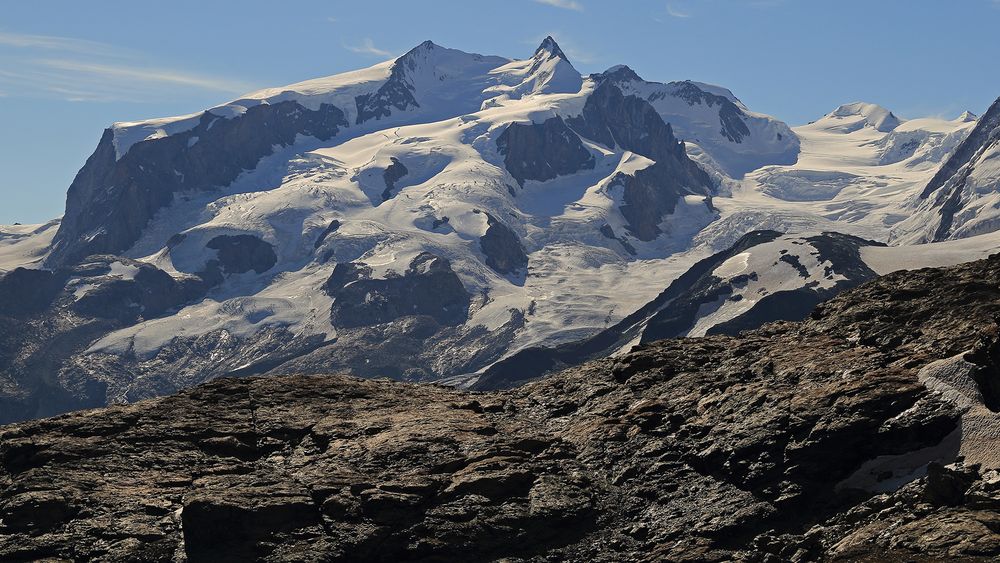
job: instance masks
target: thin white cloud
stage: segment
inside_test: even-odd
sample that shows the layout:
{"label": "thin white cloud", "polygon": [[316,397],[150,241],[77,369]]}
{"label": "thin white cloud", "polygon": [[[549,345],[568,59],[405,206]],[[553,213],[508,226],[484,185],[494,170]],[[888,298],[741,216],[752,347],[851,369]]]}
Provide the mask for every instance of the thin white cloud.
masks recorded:
{"label": "thin white cloud", "polygon": [[56,70],[115,80],[132,80],[152,84],[163,84],[192,87],[203,90],[236,93],[245,92],[253,88],[250,84],[218,77],[204,76],[171,69],[146,67],[142,68],[65,59],[40,59],[36,61],[40,65]]}
{"label": "thin white cloud", "polygon": [[377,56],[387,57],[392,56],[391,52],[378,48],[374,44],[372,38],[363,38],[361,45],[344,45],[344,48],[354,53]]}
{"label": "thin white cloud", "polygon": [[576,11],[583,11],[583,6],[574,0],[534,0],[535,2],[558,8]]}
{"label": "thin white cloud", "polygon": [[176,97],[180,91],[192,90],[238,94],[255,89],[253,85],[234,79],[160,66],[151,61],[138,52],[103,43],[69,37],[25,34],[0,31],[0,90],[11,96],[53,97],[69,101],[144,101]]}
{"label": "thin white cloud", "polygon": [[0,46],[4,46],[25,49],[37,49],[55,51],[67,51],[71,52],[107,56],[123,56],[127,51],[104,43],[88,40],[66,37],[15,33],[0,31]]}
{"label": "thin white cloud", "polygon": [[681,10],[671,3],[667,3],[666,10],[669,15],[676,18],[690,18],[691,14],[687,12]]}
{"label": "thin white cloud", "polygon": [[338,23],[339,21],[339,19],[335,17],[330,16],[325,19],[330,23]]}

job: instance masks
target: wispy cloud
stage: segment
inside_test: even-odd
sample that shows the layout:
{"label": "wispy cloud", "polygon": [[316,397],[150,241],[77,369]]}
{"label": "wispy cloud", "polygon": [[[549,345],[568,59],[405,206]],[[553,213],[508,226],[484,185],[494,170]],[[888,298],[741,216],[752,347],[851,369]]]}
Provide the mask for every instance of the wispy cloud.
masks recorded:
{"label": "wispy cloud", "polygon": [[364,38],[360,45],[344,45],[344,48],[354,53],[377,56],[386,57],[392,56],[391,52],[379,48],[375,46],[373,40],[370,38]]}
{"label": "wispy cloud", "polygon": [[77,38],[15,33],[0,30],[0,90],[11,96],[54,97],[70,101],[144,101],[174,97],[181,91],[192,90],[238,94],[254,89],[253,85],[240,80],[159,65],[138,52],[104,43]]}
{"label": "wispy cloud", "polygon": [[335,17],[330,16],[325,19],[330,23],[338,23],[339,21],[339,19]]}
{"label": "wispy cloud", "polygon": [[577,11],[583,11],[583,6],[574,0],[534,0],[535,2],[563,9]]}
{"label": "wispy cloud", "polygon": [[672,3],[667,3],[666,10],[669,15],[676,18],[691,18],[691,13],[687,12],[680,9]]}
{"label": "wispy cloud", "polygon": [[253,87],[249,84],[239,81],[216,77],[212,77],[163,68],[143,68],[86,62],[66,59],[41,59],[36,62],[46,67],[62,71],[87,75],[113,80],[129,80],[154,84],[164,84],[193,87],[204,90],[234,93],[245,92]]}
{"label": "wispy cloud", "polygon": [[107,56],[117,56],[130,55],[128,51],[100,42],[74,38],[44,35],[24,34],[0,31],[0,45],[14,48],[55,51],[69,51],[78,53]]}

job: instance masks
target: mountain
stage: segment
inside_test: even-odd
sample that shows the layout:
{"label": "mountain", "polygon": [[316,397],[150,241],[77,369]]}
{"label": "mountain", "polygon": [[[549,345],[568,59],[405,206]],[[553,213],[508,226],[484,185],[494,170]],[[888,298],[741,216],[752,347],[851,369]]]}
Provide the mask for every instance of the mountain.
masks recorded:
{"label": "mountain", "polygon": [[890,133],[903,122],[889,110],[876,104],[861,102],[855,102],[840,106],[820,120],[824,128],[843,133],[850,133],[866,127],[882,133]]}
{"label": "mountain", "polygon": [[635,95],[648,101],[674,129],[678,136],[708,154],[711,162],[729,176],[740,177],[745,173],[770,164],[794,164],[799,152],[799,139],[787,125],[771,117],[751,111],[728,90],[720,87],[691,81],[661,83],[645,81],[628,66],[620,65],[593,76],[594,80],[613,83],[626,94]]}
{"label": "mountain", "polygon": [[[912,235],[926,225],[926,219],[913,219],[921,191],[977,125],[966,116],[953,120],[937,118],[902,119],[889,110],[873,104],[859,102],[841,106],[816,121],[793,129],[800,142],[800,153],[794,165],[765,166],[748,174],[745,180],[734,188],[732,201],[717,197],[714,202],[724,213],[723,220],[758,229],[772,229],[784,232],[835,231],[892,244],[925,243]],[[722,225],[713,225],[712,229],[722,229]]]}
{"label": "mountain", "polygon": [[[583,77],[551,36],[524,60],[467,53],[425,41],[398,58],[369,68],[256,92],[196,114],[111,125],[68,189],[65,215],[46,225],[0,227],[0,352],[0,420],[7,422],[165,395],[217,377],[338,371],[366,377],[486,385],[483,374],[535,350],[558,350],[596,339],[578,359],[620,352],[634,341],[754,328],[769,320],[801,320],[816,303],[884,271],[866,260],[882,244],[918,243],[920,192],[971,133],[989,120],[903,119],[873,104],[848,104],[809,125],[794,128],[750,110],[725,88],[688,81],[650,83],[624,65]],[[955,263],[944,246],[901,246],[893,264],[930,266]],[[977,258],[996,241],[989,233],[954,251],[963,259]],[[747,274],[721,275],[738,266],[747,251]]]}
{"label": "mountain", "polygon": [[817,233],[813,235],[787,235],[774,231],[754,231],[746,235],[730,248],[700,261],[676,279],[654,299],[616,324],[588,338],[549,348],[527,348],[496,362],[469,382],[472,388],[483,390],[509,387],[588,360],[619,355],[635,347],[666,338],[699,337],[709,334],[736,334],[772,321],[805,319],[820,302],[878,275],[864,261],[861,249],[882,244],[837,233]]}
{"label": "mountain", "polygon": [[741,335],[661,340],[614,359],[598,360],[514,390],[485,393],[340,376],[225,378],[161,399],[0,428],[0,560],[45,559],[335,561],[461,560],[580,561],[991,561],[1000,556],[1000,461],[995,442],[1000,427],[997,316],[1000,312],[1000,258],[960,266],[888,274],[821,304],[806,322],[773,324]]}
{"label": "mountain", "polygon": [[909,238],[922,242],[962,238],[995,231],[1000,227],[1000,214],[996,211],[1000,203],[1000,198],[997,194],[1000,189],[1000,98],[975,122],[976,126],[939,170],[934,175],[920,194],[914,217],[909,223],[913,225],[914,233]]}
{"label": "mountain", "polygon": [[614,325],[584,339],[551,347],[528,347],[508,356],[465,380],[452,380],[478,390],[503,389],[594,359],[619,356],[637,347],[667,338],[698,337],[715,334],[736,335],[774,321],[798,321],[806,318],[823,302],[862,283],[896,271],[954,265],[987,257],[1000,248],[1000,233],[920,247],[892,246],[835,232],[788,234],[771,231],[755,231],[745,235],[730,248],[701,260],[673,281],[655,298]]}
{"label": "mountain", "polygon": [[[609,310],[628,311],[646,295],[620,292],[616,279],[646,265],[638,259],[667,260],[716,215],[710,203],[716,182],[690,158],[668,122],[645,100],[577,73],[555,41],[548,37],[526,61],[470,54],[425,42],[395,60],[365,70],[254,93],[196,115],[112,125],[69,188],[66,210],[44,263],[57,286],[38,308],[10,312],[9,341],[20,343],[29,326],[66,345],[6,356],[8,416],[40,416],[74,408],[161,395],[221,375],[312,369],[318,365],[364,375],[426,380],[472,372],[527,343],[574,338],[603,324]],[[185,288],[170,296],[169,307],[150,307],[141,297],[152,290],[120,272],[140,268],[160,285]],[[562,298],[568,276],[579,276],[579,289],[605,305]],[[106,312],[83,304],[92,289],[115,306]],[[10,286],[27,290],[16,272]]]}

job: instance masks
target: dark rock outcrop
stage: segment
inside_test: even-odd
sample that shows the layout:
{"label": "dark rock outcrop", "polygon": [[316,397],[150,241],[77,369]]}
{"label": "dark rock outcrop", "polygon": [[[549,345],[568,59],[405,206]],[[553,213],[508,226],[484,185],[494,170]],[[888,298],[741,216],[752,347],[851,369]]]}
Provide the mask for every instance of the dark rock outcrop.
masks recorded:
{"label": "dark rock outcrop", "polygon": [[581,116],[569,119],[568,123],[578,134],[610,147],[619,147],[652,159],[655,164],[632,175],[618,174],[611,183],[623,186],[623,204],[621,211],[628,221],[632,234],[642,241],[652,240],[660,233],[659,224],[665,216],[673,212],[679,198],[686,194],[710,195],[713,185],[709,175],[687,157],[683,143],[676,139],[669,124],[665,123],[649,102],[636,96],[624,96],[619,88],[610,81],[603,81],[588,98]]}
{"label": "dark rock outcrop", "polygon": [[372,119],[380,120],[389,117],[394,109],[398,111],[421,107],[413,95],[414,89],[407,76],[407,72],[416,70],[416,59],[424,52],[438,48],[432,41],[425,41],[397,59],[392,66],[389,77],[375,92],[358,96],[355,100],[357,111],[356,124],[361,124]]}
{"label": "dark rock outcrop", "polygon": [[41,311],[49,306],[61,290],[66,280],[65,275],[51,271],[22,268],[16,268],[0,277],[0,315],[19,315]]}
{"label": "dark rock outcrop", "polygon": [[[0,425],[35,417],[49,416],[73,410],[103,406],[108,403],[108,373],[92,373],[71,365],[92,343],[111,332],[143,320],[154,318],[201,298],[209,290],[209,284],[195,277],[173,277],[149,264],[109,255],[90,256],[74,268],[55,271],[13,270],[0,282],[0,365]],[[130,377],[117,372],[110,375],[122,378],[115,383],[124,383]]]}
{"label": "dark rock outcrop", "polygon": [[97,259],[97,266],[113,261],[125,262],[136,270],[131,277],[101,281],[72,303],[71,307],[77,313],[84,316],[97,318],[114,319],[130,324],[143,319],[154,318],[203,296],[208,288],[204,282],[196,278],[176,278],[150,264],[123,260],[116,257],[93,257],[80,266],[89,267],[95,265],[91,260]]}
{"label": "dark rock outcrop", "polygon": [[442,325],[457,325],[467,320],[470,298],[461,281],[452,269],[447,259],[425,252],[414,257],[404,275],[382,279],[370,279],[370,268],[352,263],[340,263],[336,267],[323,288],[335,300],[331,309],[331,321],[334,326],[352,328],[386,323],[406,316],[427,316]]}
{"label": "dark rock outcrop", "polygon": [[937,208],[940,219],[933,235],[933,241],[947,240],[952,231],[955,216],[962,208],[967,179],[973,171],[984,151],[1000,142],[1000,98],[998,98],[980,118],[973,130],[935,174],[921,193],[920,198],[926,200],[933,196],[933,206]]}
{"label": "dark rock outcrop", "polygon": [[706,173],[686,157],[684,146],[676,139],[669,124],[665,123],[650,103],[634,95],[624,96],[618,87],[606,81],[596,88],[587,99],[581,115],[567,120],[567,124],[579,134],[611,148],[617,147],[637,153],[655,161],[673,164],[679,174],[684,176],[678,180],[686,182],[692,187],[710,187],[710,181]]}
{"label": "dark rock outcrop", "polygon": [[317,238],[314,244],[314,248],[317,249],[320,247],[329,235],[336,232],[342,225],[341,220],[333,219],[329,224],[320,234]]}
{"label": "dark rock outcrop", "polygon": [[685,100],[690,105],[701,104],[710,107],[719,106],[720,134],[735,143],[740,143],[750,135],[750,131],[743,119],[743,112],[728,98],[705,91],[689,81],[675,83],[678,87],[675,91],[675,95]]}
{"label": "dark rock outcrop", "polygon": [[[612,326],[591,337],[553,347],[537,347],[525,349],[495,363],[485,370],[475,385],[478,390],[506,388],[557,370],[609,355],[633,342],[646,343],[661,339],[683,336],[695,325],[703,308],[724,299],[733,298],[734,290],[757,278],[757,272],[749,272],[726,279],[715,277],[712,273],[728,259],[762,244],[776,240],[782,234],[775,231],[755,231],[744,236],[730,248],[700,261],[676,279],[653,300]],[[806,319],[819,303],[877,276],[861,259],[860,247],[882,244],[839,233],[825,233],[804,238],[817,253],[819,263],[829,263],[823,274],[831,278],[838,275],[842,278],[830,287],[820,288],[810,284],[794,289],[781,290],[764,296],[754,295],[756,302],[738,316],[710,327],[706,334],[734,334],[757,328],[772,321],[796,321]],[[779,261],[788,255],[776,257]]]}
{"label": "dark rock outcrop", "polygon": [[324,104],[317,110],[311,110],[291,101],[252,106],[241,115],[229,118],[221,117],[207,111],[200,115],[197,125],[186,131],[134,143],[121,158],[117,158],[112,128],[106,130],[97,148],[77,175],[68,191],[65,215],[53,243],[48,266],[71,265],[92,254],[117,253],[127,250],[137,239],[155,213],[172,202],[175,193],[184,190],[206,190],[228,185],[241,173],[255,168],[262,157],[272,154],[273,146],[290,146],[300,134],[327,141],[348,125],[343,112],[335,106]]}
{"label": "dark rock outcrop", "polygon": [[634,256],[637,252],[625,236],[617,236],[613,229],[610,225],[604,224],[599,230],[600,233],[607,238],[618,241],[622,246],[625,251]]}
{"label": "dark rock outcrop", "polygon": [[[1000,309],[1000,257],[957,267],[890,274],[832,299],[802,323],[776,323],[743,335],[657,341],[616,359],[599,360],[510,391],[483,393],[334,376],[221,379],[167,398],[5,427],[0,432],[0,558],[5,560],[80,559],[331,561],[441,560],[608,561],[990,561],[1000,557],[1000,472],[957,458],[948,447],[913,469],[904,460],[947,443],[961,428],[962,407],[922,385],[919,374],[930,364],[998,339],[996,316]],[[851,484],[875,460],[901,459],[876,476],[881,493]]]}
{"label": "dark rock outcrop", "polygon": [[505,167],[522,187],[526,180],[546,181],[561,175],[568,175],[583,170],[594,168],[595,159],[583,144],[578,135],[568,128],[561,117],[552,117],[539,124],[511,123],[498,138],[496,142],[499,153],[504,156]]}
{"label": "dark rock outcrop", "polygon": [[672,174],[670,167],[658,163],[632,174],[617,173],[611,182],[610,186],[620,186],[622,190],[622,205],[619,210],[628,223],[628,229],[633,236],[642,241],[650,241],[656,238],[662,231],[659,226],[664,217],[673,213],[681,196],[689,192]]}
{"label": "dark rock outcrop", "polygon": [[523,246],[517,234],[508,226],[488,213],[486,213],[488,224],[486,232],[480,239],[480,246],[483,253],[486,257],[486,265],[501,274],[512,274],[527,268],[528,259]]}
{"label": "dark rock outcrop", "polygon": [[238,274],[253,271],[259,274],[266,272],[276,264],[277,258],[272,245],[253,235],[221,235],[213,238],[206,244],[206,248],[218,251],[217,257],[214,261],[225,274]]}
{"label": "dark rock outcrop", "polygon": [[382,194],[383,201],[386,201],[394,196],[393,191],[395,187],[395,182],[401,179],[409,173],[405,165],[396,158],[391,156],[391,164],[387,167],[383,173],[383,179],[386,187]]}

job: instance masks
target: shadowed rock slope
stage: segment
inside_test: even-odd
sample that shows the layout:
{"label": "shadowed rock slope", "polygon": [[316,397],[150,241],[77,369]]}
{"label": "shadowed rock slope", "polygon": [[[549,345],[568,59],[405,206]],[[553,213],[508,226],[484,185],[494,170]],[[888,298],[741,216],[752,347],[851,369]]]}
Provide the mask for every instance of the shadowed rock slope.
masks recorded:
{"label": "shadowed rock slope", "polygon": [[823,303],[804,323],[776,323],[741,335],[657,341],[617,359],[598,360],[507,392],[471,393],[440,387],[328,376],[222,379],[162,399],[7,426],[0,433],[0,560],[35,559],[349,561],[449,560],[698,561],[874,561],[993,560],[1000,555],[1000,476],[997,472],[997,407],[1000,396],[996,315],[1000,312],[1000,258],[955,267],[890,274]]}

